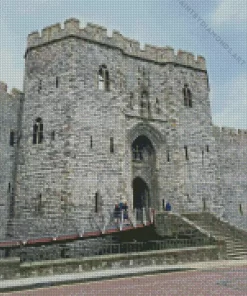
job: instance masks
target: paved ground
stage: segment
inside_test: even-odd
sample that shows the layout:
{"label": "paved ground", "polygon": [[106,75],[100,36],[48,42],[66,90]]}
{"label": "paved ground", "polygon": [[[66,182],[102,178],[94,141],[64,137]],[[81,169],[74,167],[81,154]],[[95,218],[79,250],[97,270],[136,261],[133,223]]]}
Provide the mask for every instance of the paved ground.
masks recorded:
{"label": "paved ground", "polygon": [[227,295],[236,296],[240,295],[247,296],[247,264],[242,266],[238,262],[235,267],[225,263],[225,267],[219,268],[215,264],[211,266],[206,264],[204,269],[202,264],[200,270],[173,272],[169,273],[139,276],[135,276],[127,278],[116,278],[116,279],[68,285],[25,291],[5,293],[0,295],[17,296],[80,296],[134,296],[182,296],[229,296]]}

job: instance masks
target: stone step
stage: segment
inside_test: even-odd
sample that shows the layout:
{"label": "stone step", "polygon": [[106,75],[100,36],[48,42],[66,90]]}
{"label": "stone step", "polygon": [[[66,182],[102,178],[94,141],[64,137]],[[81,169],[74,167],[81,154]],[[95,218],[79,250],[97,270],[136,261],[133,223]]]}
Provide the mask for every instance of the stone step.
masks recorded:
{"label": "stone step", "polygon": [[246,259],[247,257],[247,255],[245,254],[227,254],[227,258],[232,259]]}
{"label": "stone step", "polygon": [[236,253],[247,254],[247,250],[245,249],[246,250],[242,249],[235,250],[237,249],[230,249],[228,248],[226,249],[227,253]]}
{"label": "stone step", "polygon": [[188,215],[187,218],[191,220],[198,226],[211,234],[216,237],[221,238],[225,240],[227,257],[229,259],[237,260],[246,259],[247,257],[247,246],[243,245],[241,241],[241,239],[235,239],[232,234],[227,231],[224,226],[221,229],[220,225],[214,226],[216,225],[213,225],[203,217],[200,217],[195,215],[190,217]]}
{"label": "stone step", "polygon": [[247,247],[240,244],[236,244],[232,242],[226,242],[226,246],[229,248],[236,249],[242,249],[247,250]]}
{"label": "stone step", "polygon": [[224,239],[226,243],[226,244],[234,246],[240,246],[244,248],[247,248],[247,246],[242,244],[243,243],[237,242],[233,240]]}
{"label": "stone step", "polygon": [[228,259],[233,260],[243,260],[247,258],[240,256],[236,257],[228,257]]}
{"label": "stone step", "polygon": [[246,255],[247,253],[246,251],[241,251],[227,250],[227,254],[233,254]]}

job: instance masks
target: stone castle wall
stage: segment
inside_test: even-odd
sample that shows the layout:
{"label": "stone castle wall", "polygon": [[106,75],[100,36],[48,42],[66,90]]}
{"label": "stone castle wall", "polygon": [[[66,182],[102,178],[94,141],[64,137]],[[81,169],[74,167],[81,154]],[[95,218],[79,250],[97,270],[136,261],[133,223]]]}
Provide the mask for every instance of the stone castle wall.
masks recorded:
{"label": "stone castle wall", "polygon": [[[212,121],[210,108],[208,80],[207,74],[203,72],[185,69],[181,66],[178,70],[174,79],[175,98],[180,101],[178,112],[178,138],[180,150],[180,159],[181,163],[180,170],[181,175],[180,188],[182,193],[180,203],[181,210],[186,211],[200,211],[207,210],[215,212],[219,212],[222,205],[218,192],[219,188],[217,178],[218,161],[216,151],[216,144],[212,132]],[[192,93],[192,109],[184,106],[182,90],[184,83],[188,83]],[[187,158],[185,150],[187,150]]]}
{"label": "stone castle wall", "polygon": [[[102,211],[106,213],[122,198],[127,199],[131,208],[133,204],[133,193],[132,182],[135,177],[141,176],[152,189],[150,204],[160,210],[164,199],[172,202],[176,211],[202,208],[202,195],[208,188],[202,190],[203,180],[191,188],[187,198],[188,188],[184,184],[195,181],[188,178],[185,182],[185,165],[189,166],[193,176],[197,175],[200,167],[195,160],[201,152],[198,142],[210,145],[213,141],[210,131],[211,120],[208,97],[207,74],[203,66],[198,64],[202,59],[190,64],[184,61],[189,57],[180,60],[181,52],[167,63],[167,56],[158,56],[155,48],[147,47],[145,52],[140,53],[135,45],[127,46],[130,41],[118,34],[118,39],[106,36],[105,31],[93,25],[89,25],[84,29],[78,29],[78,22],[71,20],[65,23],[65,28],[61,29],[55,25],[42,31],[42,36],[35,34],[30,35],[26,54],[25,99],[22,128],[23,140],[20,145],[20,151],[22,162],[19,166],[19,183],[17,195],[17,213],[21,213],[30,219],[38,214],[53,221],[53,225],[66,215],[81,227],[90,215],[98,215],[94,213],[96,192],[100,195]],[[155,149],[156,161],[152,172],[139,167],[133,168],[131,143],[140,135],[145,135],[150,139]],[[110,92],[97,90],[97,73],[100,65],[106,65],[110,76]],[[43,118],[44,128],[44,143],[37,145],[32,145],[32,127],[37,117]],[[187,82],[193,93],[193,108],[186,111],[183,102],[182,89]],[[184,145],[188,145],[188,149],[196,151],[189,161],[184,161]],[[210,189],[215,190],[214,167],[208,171],[210,175]],[[144,106],[140,106],[141,96],[144,91],[148,93]],[[188,134],[186,127],[186,116],[190,118],[192,125]],[[110,138],[114,139],[114,152],[110,153]],[[51,140],[51,133],[55,132],[55,140]],[[208,140],[202,139],[202,131]],[[130,48],[135,48],[136,52],[130,52]],[[190,207],[184,197],[190,200]],[[41,205],[40,214],[36,209]],[[150,181],[150,175],[156,176]],[[55,86],[58,78],[59,86]],[[215,152],[212,148],[211,155]]]}
{"label": "stone castle wall", "polygon": [[247,130],[214,127],[214,135],[216,140],[219,163],[219,168],[221,179],[220,188],[224,203],[224,209],[223,218],[228,221],[235,225],[245,230],[247,226],[247,202],[246,198],[247,190],[247,149],[246,151],[247,143]]}
{"label": "stone castle wall", "polygon": [[[226,161],[223,149],[226,139],[222,136],[218,137],[212,124],[209,96],[208,77],[204,59],[198,55],[196,61],[192,54],[179,51],[176,56],[173,49],[148,46],[141,50],[138,42],[124,37],[119,32],[113,31],[112,37],[108,37],[105,28],[90,23],[81,30],[78,20],[72,19],[66,21],[63,28],[59,25],[54,25],[29,35],[26,56],[24,87],[25,99],[19,116],[17,103],[11,115],[3,117],[16,123],[20,119],[21,137],[18,146],[17,160],[10,162],[9,172],[13,172],[13,165],[17,166],[12,176],[15,199],[15,216],[13,223],[12,235],[20,237],[44,235],[48,232],[54,234],[95,228],[95,221],[102,222],[114,208],[114,204],[123,199],[127,200],[130,208],[133,208],[133,181],[135,177],[142,177],[150,189],[150,206],[160,210],[165,201],[171,201],[174,212],[200,211],[207,210],[226,217],[233,221],[235,215],[227,205],[231,199],[230,189],[224,188],[228,174],[224,166]],[[132,143],[140,135],[146,136],[152,143],[155,156],[152,165],[143,166],[132,161]],[[105,65],[109,72],[110,91],[98,90],[98,73],[100,65]],[[33,127],[37,118],[42,118],[44,139],[41,144],[33,144]],[[192,93],[192,107],[184,106],[183,88],[187,83]],[[229,156],[235,153],[238,160],[236,144],[228,146]],[[241,190],[234,190],[235,194],[244,193],[244,177],[242,177]],[[3,194],[3,213],[6,208],[8,196]],[[9,174],[0,185],[6,186],[11,175]],[[242,225],[242,215],[235,223]],[[12,122],[3,123],[10,128]],[[231,176],[236,181],[236,174]],[[96,214],[96,197],[98,201]]]}
{"label": "stone castle wall", "polygon": [[[0,106],[1,104],[0,113],[0,164],[1,168],[0,179],[0,239],[3,239],[5,237],[7,228],[7,221],[11,213],[12,207],[14,189],[15,185],[14,182],[16,158],[16,146],[18,138],[18,116],[20,112],[20,106],[21,94],[17,89],[13,89],[11,93],[7,93],[7,86],[4,82],[0,82]],[[13,145],[10,145],[10,133],[13,132],[14,134],[13,141],[14,139]]]}

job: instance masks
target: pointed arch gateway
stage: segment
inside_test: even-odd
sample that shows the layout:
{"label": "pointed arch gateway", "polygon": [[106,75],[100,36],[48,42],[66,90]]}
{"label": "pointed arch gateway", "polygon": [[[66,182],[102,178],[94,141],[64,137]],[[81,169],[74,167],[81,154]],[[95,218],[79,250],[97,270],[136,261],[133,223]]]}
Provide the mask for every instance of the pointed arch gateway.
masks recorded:
{"label": "pointed arch gateway", "polygon": [[133,208],[138,209],[154,207],[156,203],[156,191],[157,187],[156,166],[156,155],[155,150],[152,143],[148,137],[144,135],[139,135],[132,143],[131,150],[132,148],[132,165],[133,179],[132,183],[133,193]]}
{"label": "pointed arch gateway", "polygon": [[165,144],[165,137],[154,127],[148,123],[139,123],[131,129],[128,135],[128,139],[130,151],[131,177],[132,192],[133,202],[133,208],[152,208],[159,209],[159,193],[157,163],[157,154],[163,144]]}

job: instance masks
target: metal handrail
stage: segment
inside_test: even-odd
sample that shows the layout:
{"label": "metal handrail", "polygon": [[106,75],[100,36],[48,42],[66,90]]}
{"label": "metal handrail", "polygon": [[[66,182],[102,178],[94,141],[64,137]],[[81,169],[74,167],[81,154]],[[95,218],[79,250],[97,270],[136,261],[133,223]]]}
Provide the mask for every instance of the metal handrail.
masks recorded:
{"label": "metal handrail", "polygon": [[127,253],[140,252],[145,252],[157,250],[162,250],[183,248],[192,247],[201,247],[212,244],[207,238],[194,238],[192,239],[176,239],[156,240],[136,242],[131,242],[108,244],[103,244],[98,247],[92,248],[93,247],[71,246],[57,246],[56,249],[52,248],[49,249],[40,247],[39,249],[32,247],[24,247],[20,249],[20,254],[21,262],[33,261],[48,260],[63,258],[69,258],[86,257],[102,255],[110,255]]}

